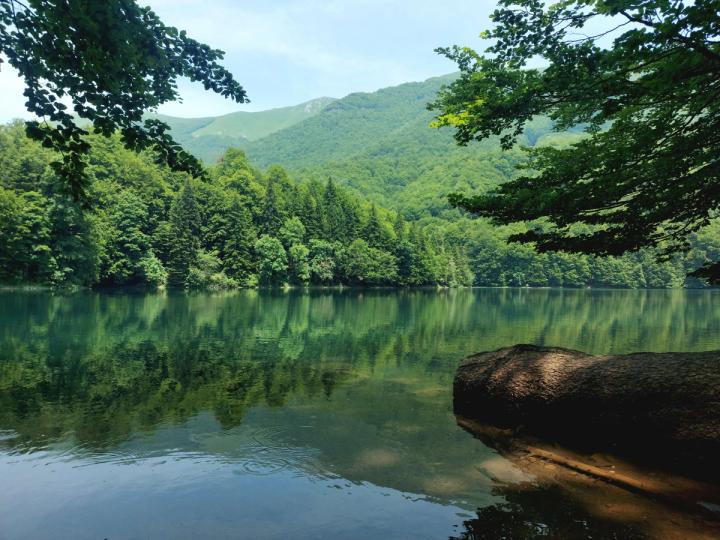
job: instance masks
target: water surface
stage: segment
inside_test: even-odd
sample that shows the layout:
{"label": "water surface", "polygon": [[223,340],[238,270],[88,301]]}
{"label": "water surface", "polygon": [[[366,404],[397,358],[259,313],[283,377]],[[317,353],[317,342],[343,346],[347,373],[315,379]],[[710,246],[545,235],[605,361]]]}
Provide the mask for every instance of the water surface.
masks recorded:
{"label": "water surface", "polygon": [[599,353],[720,349],[720,291],[605,291],[479,289],[439,291],[374,291],[244,292],[221,294],[82,293],[70,295],[0,292],[0,539],[331,538],[496,538],[513,533],[522,537],[641,538],[641,532],[621,521],[594,517],[560,493],[514,493],[511,486],[531,480],[501,455],[458,427],[452,412],[452,376],[459,360],[470,353],[521,343],[555,345]]}

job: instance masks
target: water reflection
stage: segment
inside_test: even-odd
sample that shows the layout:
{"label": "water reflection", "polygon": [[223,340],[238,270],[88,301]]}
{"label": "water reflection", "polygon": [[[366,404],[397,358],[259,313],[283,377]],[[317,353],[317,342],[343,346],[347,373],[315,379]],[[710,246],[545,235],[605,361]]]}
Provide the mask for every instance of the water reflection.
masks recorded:
{"label": "water reflection", "polygon": [[[547,494],[514,496],[509,488],[532,480],[510,462],[457,427],[451,411],[451,380],[458,360],[469,353],[522,342],[559,345],[598,353],[637,350],[701,350],[720,347],[720,297],[712,291],[615,291],[501,290],[388,292],[351,290],[274,293],[252,291],[217,295],[97,294],[58,295],[0,292],[0,472],[4,481],[0,499],[0,538],[126,538],[237,537],[239,531],[250,537],[408,538],[410,532],[418,538],[494,538],[517,522],[571,525],[582,514],[578,508],[554,512],[540,503]],[[629,535],[590,520],[587,530],[599,538],[607,530]],[[545,521],[532,517],[551,513]]]}
{"label": "water reflection", "polygon": [[639,531],[636,523],[623,522],[627,516],[619,515],[615,516],[609,515],[599,516],[591,514],[558,486],[536,488],[524,486],[518,488],[507,488],[502,491],[507,502],[486,507],[479,510],[474,518],[464,521],[463,530],[458,536],[454,536],[449,540],[495,540],[499,538],[518,539],[567,539],[590,538],[604,540],[634,540],[646,538],[645,534]]}

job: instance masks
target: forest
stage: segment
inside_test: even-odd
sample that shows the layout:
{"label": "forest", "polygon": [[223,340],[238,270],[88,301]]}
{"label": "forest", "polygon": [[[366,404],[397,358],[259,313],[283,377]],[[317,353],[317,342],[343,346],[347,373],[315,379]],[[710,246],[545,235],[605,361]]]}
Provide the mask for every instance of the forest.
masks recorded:
{"label": "forest", "polygon": [[322,285],[467,285],[473,282],[466,255],[440,238],[429,239],[422,229],[385,210],[356,200],[329,179],[299,184],[291,180],[278,165],[261,172],[251,166],[241,151],[229,150],[218,164],[210,168],[206,179],[193,179],[184,173],[173,173],[154,164],[150,154],[138,155],[124,149],[117,138],[92,137],[93,150],[89,162],[91,208],[85,209],[62,192],[49,165],[53,155],[25,137],[23,125],[13,124],[0,130],[0,167],[4,172],[0,196],[0,275],[3,282],[87,286],[168,286],[192,289],[315,284]]}
{"label": "forest", "polygon": [[50,165],[54,154],[26,137],[21,122],[0,127],[0,284],[90,287],[138,286],[195,289],[224,289],[261,286],[345,285],[350,286],[540,286],[644,288],[701,287],[704,283],[685,274],[720,254],[718,223],[690,236],[691,248],[686,255],[659,262],[651,249],[613,258],[561,253],[538,254],[529,246],[505,241],[519,226],[495,227],[487,222],[460,215],[418,218],[371,203],[323,173],[297,182],[277,164],[262,171],[251,165],[242,150],[230,149],[200,180],[156,164],[150,152],[138,154],[125,149],[119,139],[90,135],[92,150],[88,161],[89,199],[94,202],[88,209],[64,192]]}

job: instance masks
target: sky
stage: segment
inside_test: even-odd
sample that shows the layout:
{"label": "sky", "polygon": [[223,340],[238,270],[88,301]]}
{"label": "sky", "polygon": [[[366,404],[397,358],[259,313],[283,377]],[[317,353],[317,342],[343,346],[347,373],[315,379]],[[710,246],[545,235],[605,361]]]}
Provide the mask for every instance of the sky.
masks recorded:
{"label": "sky", "polygon": [[[353,92],[368,91],[412,81],[418,81],[456,71],[453,63],[434,52],[435,47],[457,44],[482,49],[485,45],[478,37],[480,32],[490,27],[489,14],[494,10],[494,2],[481,0],[140,0],[140,5],[150,5],[167,24],[186,30],[191,37],[227,52],[223,63],[248,92],[251,103],[240,105],[204,90],[201,85],[181,80],[179,86],[182,101],[165,104],[159,109],[161,113],[185,117],[213,116],[241,110],[254,111],[296,104],[319,97],[342,97]],[[27,117],[22,94],[23,82],[5,62],[0,71],[0,122]]]}

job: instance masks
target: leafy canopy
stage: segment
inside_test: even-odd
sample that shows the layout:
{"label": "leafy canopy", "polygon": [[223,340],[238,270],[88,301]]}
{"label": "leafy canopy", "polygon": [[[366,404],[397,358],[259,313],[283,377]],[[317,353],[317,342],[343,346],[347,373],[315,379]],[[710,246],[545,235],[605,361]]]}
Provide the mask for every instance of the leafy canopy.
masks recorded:
{"label": "leafy canopy", "polygon": [[[241,150],[234,149],[208,171],[207,181],[197,181],[153,163],[149,153],[136,154],[123,148],[118,135],[108,138],[93,134],[88,137],[91,147],[88,196],[93,202],[93,212],[82,212],[79,205],[57,190],[59,183],[49,164],[55,155],[24,135],[24,126],[18,122],[0,129],[0,283],[63,286],[124,286],[228,289],[240,286],[293,283],[411,286],[433,285],[452,286],[475,284],[492,286],[659,287],[701,286],[695,279],[685,280],[686,272],[720,256],[720,219],[690,237],[693,247],[686,256],[659,263],[648,248],[619,258],[559,253],[536,253],[531,246],[505,242],[506,237],[523,226],[493,227],[484,221],[462,217],[453,222],[433,218],[407,223],[402,215],[370,204],[332,180],[297,182],[276,167],[264,172],[253,168]],[[285,216],[277,236],[268,237],[281,243],[281,249],[255,250],[266,221],[264,211],[270,193]],[[274,277],[271,266],[285,255],[286,267]],[[358,238],[364,241],[348,249]],[[266,188],[273,183],[274,194]]]}
{"label": "leafy canopy", "polygon": [[[504,224],[546,218],[550,223],[513,236],[513,240],[536,243],[538,249],[615,255],[647,246],[661,246],[665,255],[688,249],[687,236],[708,224],[720,205],[720,0],[567,0],[549,5],[540,0],[501,0],[493,16],[495,27],[482,35],[495,41],[485,55],[460,47],[438,50],[458,63],[462,76],[443,90],[430,107],[437,111],[436,125],[456,127],[455,139],[462,144],[500,134],[504,149],[512,147],[528,121],[538,115],[550,115],[558,130],[585,125],[588,136],[566,148],[534,148],[524,175],[480,196],[452,195],[452,204]],[[695,273],[720,283],[720,261],[708,264]],[[544,67],[534,67],[540,58]]]}
{"label": "leafy canopy", "polygon": [[137,151],[152,148],[159,162],[168,164],[173,170],[186,171],[196,176],[203,174],[201,164],[177,144],[168,133],[168,125],[156,119],[143,120],[143,112],[178,98],[177,77],[185,77],[202,83],[205,88],[240,103],[247,101],[246,92],[227,70],[218,64],[224,53],[189,38],[184,31],[164,25],[154,12],[132,0],[1,0],[0,5],[0,51],[25,80],[26,109],[42,120],[27,122],[27,134],[63,155],[53,166],[72,194],[79,199],[84,198],[87,178],[84,172],[89,146],[83,137],[89,133],[76,124],[76,120],[66,104],[68,99],[79,117],[90,121],[96,131],[107,136],[119,130],[125,147]]}

